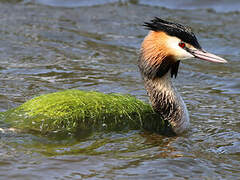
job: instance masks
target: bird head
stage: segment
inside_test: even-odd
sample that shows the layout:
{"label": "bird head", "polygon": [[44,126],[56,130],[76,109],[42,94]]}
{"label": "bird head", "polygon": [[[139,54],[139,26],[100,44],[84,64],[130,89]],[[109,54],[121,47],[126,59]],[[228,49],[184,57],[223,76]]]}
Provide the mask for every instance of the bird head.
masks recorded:
{"label": "bird head", "polygon": [[139,62],[139,67],[142,73],[146,76],[150,78],[160,77],[166,74],[171,69],[171,76],[177,76],[178,69],[180,61],[181,60],[196,58],[212,62],[221,63],[226,63],[227,61],[220,57],[206,51],[201,47],[196,37],[190,28],[177,23],[169,22],[156,17],[149,22],[145,22],[144,26],[151,31],[149,33],[145,38],[142,44],[141,49],[141,56]]}

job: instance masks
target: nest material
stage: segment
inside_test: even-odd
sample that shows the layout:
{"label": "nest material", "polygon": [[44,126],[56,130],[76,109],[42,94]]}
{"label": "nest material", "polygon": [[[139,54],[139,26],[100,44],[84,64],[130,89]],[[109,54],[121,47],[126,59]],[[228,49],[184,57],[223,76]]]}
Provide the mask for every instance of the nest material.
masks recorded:
{"label": "nest material", "polygon": [[78,90],[65,90],[67,91],[57,92],[39,96],[30,100],[18,107],[5,112],[2,116],[2,118],[13,126],[27,131],[36,131],[41,133],[64,132],[76,133],[76,132],[88,130],[92,130],[96,131],[103,130],[113,131],[127,129],[138,129],[142,127],[152,131],[159,132],[166,130],[166,122],[162,121],[158,114],[155,113],[150,105],[137,99],[134,97],[129,95],[113,94],[106,94],[98,92],[89,92]]}

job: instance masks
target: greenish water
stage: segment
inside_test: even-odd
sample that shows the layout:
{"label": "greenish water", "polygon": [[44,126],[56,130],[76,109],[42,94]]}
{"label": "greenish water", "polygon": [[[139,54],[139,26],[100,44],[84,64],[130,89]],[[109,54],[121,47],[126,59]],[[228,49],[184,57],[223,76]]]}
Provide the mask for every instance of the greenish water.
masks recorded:
{"label": "greenish water", "polygon": [[187,24],[193,28],[203,48],[219,55],[229,60],[228,64],[215,64],[196,60],[188,60],[181,63],[178,77],[174,82],[181,93],[187,105],[191,121],[191,128],[186,134],[176,137],[166,137],[141,131],[125,131],[106,133],[95,133],[87,132],[71,137],[46,137],[33,134],[20,133],[10,131],[5,123],[0,122],[1,131],[0,136],[0,179],[172,179],[240,179],[240,120],[239,115],[240,89],[239,64],[240,48],[239,37],[240,17],[240,3],[236,1],[197,1],[183,0],[176,3],[161,1],[128,0],[122,1],[107,0],[81,1],[31,0],[21,1],[0,1],[0,112],[16,107],[35,96],[71,88],[104,92],[130,94],[144,101],[148,100],[137,66],[138,51],[140,44],[147,32],[141,25],[145,21],[157,16]]}

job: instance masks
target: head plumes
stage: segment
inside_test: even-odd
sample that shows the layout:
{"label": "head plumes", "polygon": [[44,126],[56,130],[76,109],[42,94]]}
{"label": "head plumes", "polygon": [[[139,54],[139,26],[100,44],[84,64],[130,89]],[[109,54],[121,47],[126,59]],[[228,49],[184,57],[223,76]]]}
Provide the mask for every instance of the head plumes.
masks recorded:
{"label": "head plumes", "polygon": [[198,42],[196,37],[192,31],[190,27],[184,26],[180,24],[166,21],[161,19],[157,17],[156,17],[149,22],[145,22],[144,25],[147,29],[157,32],[159,32],[161,31],[166,33],[171,36],[174,36],[180,39],[185,42],[190,44],[194,47],[198,49],[202,49],[199,43]]}

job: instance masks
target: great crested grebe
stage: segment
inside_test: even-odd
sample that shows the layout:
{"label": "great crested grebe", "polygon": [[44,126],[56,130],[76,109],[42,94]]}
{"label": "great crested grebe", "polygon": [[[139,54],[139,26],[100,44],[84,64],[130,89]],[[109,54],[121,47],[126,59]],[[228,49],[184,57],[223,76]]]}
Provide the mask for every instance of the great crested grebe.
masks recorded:
{"label": "great crested grebe", "polygon": [[181,97],[171,82],[171,78],[177,76],[180,60],[195,58],[218,63],[226,63],[226,60],[213,54],[209,53],[202,49],[196,37],[190,28],[177,23],[169,22],[156,17],[149,22],[145,22],[144,26],[151,31],[149,33],[145,38],[141,46],[141,50],[138,65],[144,81],[144,84],[151,102],[154,110],[166,121],[170,123],[173,131],[177,134],[184,132],[189,127],[189,115],[185,104]]}
{"label": "great crested grebe", "polygon": [[100,130],[104,129],[109,130],[118,130],[124,128],[141,128],[154,132],[169,135],[173,133],[176,135],[181,133],[187,129],[189,125],[189,116],[185,105],[181,97],[177,92],[170,79],[177,76],[180,60],[192,58],[197,58],[213,62],[224,63],[228,61],[209,53],[202,49],[193,33],[189,28],[179,24],[170,22],[157,18],[151,21],[144,24],[150,31],[143,41],[138,65],[144,81],[152,106],[131,96],[116,94],[106,94],[92,91],[70,90],[47,94],[34,98],[15,108],[1,114],[6,121],[15,127],[26,130],[30,130],[34,132],[38,131],[42,133],[63,132],[72,133],[87,130]]}

